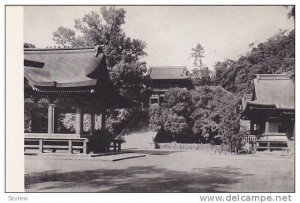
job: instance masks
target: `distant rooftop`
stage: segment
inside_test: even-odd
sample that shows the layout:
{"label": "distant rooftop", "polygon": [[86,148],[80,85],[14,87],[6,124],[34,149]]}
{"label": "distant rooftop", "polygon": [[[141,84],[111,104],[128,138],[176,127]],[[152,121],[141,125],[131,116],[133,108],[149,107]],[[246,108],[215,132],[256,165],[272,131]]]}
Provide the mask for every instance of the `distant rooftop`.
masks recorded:
{"label": "distant rooftop", "polygon": [[189,77],[188,72],[185,66],[160,66],[156,67],[150,67],[150,75],[151,79],[188,79]]}

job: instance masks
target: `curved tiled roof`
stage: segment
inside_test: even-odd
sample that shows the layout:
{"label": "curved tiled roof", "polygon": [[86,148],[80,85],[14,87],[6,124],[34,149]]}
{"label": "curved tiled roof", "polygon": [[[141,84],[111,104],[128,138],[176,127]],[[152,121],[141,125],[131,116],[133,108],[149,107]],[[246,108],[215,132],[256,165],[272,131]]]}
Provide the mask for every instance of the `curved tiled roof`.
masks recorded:
{"label": "curved tiled roof", "polygon": [[100,102],[103,105],[113,108],[122,108],[139,105],[138,103],[120,95],[109,78],[109,74],[107,69],[106,58],[100,49],[88,48],[79,48],[75,49],[24,49],[24,66],[25,90],[29,92],[33,90],[43,94],[55,95],[59,93],[63,94],[92,93],[97,104]]}
{"label": "curved tiled roof", "polygon": [[28,49],[24,51],[24,75],[27,80],[34,86],[50,87],[76,87],[89,86],[96,85],[97,80],[88,76],[90,74],[94,72],[99,66],[103,58],[103,54],[96,57],[97,51],[94,49]]}

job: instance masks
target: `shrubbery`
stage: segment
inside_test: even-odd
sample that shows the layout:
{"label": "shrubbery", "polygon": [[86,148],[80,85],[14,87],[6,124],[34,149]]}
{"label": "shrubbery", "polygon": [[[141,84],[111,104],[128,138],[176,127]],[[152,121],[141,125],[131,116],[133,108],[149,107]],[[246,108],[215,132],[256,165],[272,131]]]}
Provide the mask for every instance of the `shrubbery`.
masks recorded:
{"label": "shrubbery", "polygon": [[221,144],[219,143],[230,144],[236,142],[239,137],[239,127],[240,118],[238,110],[238,99],[231,93],[218,86],[203,86],[193,90],[188,90],[176,88],[172,89],[165,93],[164,99],[165,103],[160,107],[156,106],[150,107],[150,127],[158,131],[155,142],[170,142],[175,141],[181,143],[210,143]]}

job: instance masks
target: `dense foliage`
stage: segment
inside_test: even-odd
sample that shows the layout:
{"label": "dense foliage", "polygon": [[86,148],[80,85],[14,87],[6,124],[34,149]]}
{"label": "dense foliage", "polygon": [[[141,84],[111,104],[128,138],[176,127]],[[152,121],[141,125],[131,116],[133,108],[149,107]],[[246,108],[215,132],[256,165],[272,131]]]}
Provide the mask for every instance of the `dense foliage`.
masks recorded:
{"label": "dense foliage", "polygon": [[165,93],[165,103],[161,106],[152,106],[150,109],[150,127],[159,131],[155,140],[157,142],[168,142],[173,141],[185,143],[190,143],[194,142],[201,143],[223,143],[228,144],[233,142],[238,134],[239,130],[239,122],[240,118],[237,109],[238,100],[235,96],[218,86],[203,86],[194,90],[188,90],[176,88],[172,89]]}
{"label": "dense foliage", "polygon": [[141,60],[147,53],[143,50],[147,47],[144,41],[137,39],[132,39],[126,35],[121,26],[125,23],[125,17],[126,11],[121,8],[118,9],[114,7],[101,7],[101,12],[93,11],[85,15],[80,19],[75,20],[74,30],[63,26],[59,27],[53,34],[53,40],[59,45],[63,47],[82,47],[86,46],[93,47],[97,45],[101,45],[106,56],[109,71],[112,81],[119,90],[121,94],[137,100],[141,100],[144,89],[143,80],[145,80],[144,76],[147,70],[145,62]]}
{"label": "dense foliage", "polygon": [[295,70],[295,29],[289,32],[285,31],[281,31],[263,43],[258,44],[255,48],[254,46],[251,51],[246,55],[241,57],[237,60],[226,60],[223,62],[219,62],[215,64],[214,79],[215,83],[223,86],[237,95],[241,95],[252,91],[252,81],[255,77],[255,74],[265,74],[284,73],[288,73],[292,79],[294,78]]}

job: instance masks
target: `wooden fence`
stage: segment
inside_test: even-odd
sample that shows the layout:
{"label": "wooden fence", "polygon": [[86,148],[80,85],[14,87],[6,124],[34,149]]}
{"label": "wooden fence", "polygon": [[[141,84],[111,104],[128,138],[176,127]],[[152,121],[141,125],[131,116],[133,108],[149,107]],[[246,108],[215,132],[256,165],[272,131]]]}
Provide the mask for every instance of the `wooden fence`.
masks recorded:
{"label": "wooden fence", "polygon": [[35,134],[31,134],[27,133],[25,134],[24,143],[24,150],[35,150],[39,152],[39,153],[50,152],[54,152],[58,151],[62,152],[71,153],[71,154],[75,152],[77,153],[81,153],[86,154],[87,152],[87,144],[88,140],[87,138],[83,138],[77,137],[73,135],[63,134],[59,136],[55,135],[51,136],[52,135],[43,136]]}
{"label": "wooden fence", "polygon": [[201,143],[199,144],[191,143],[193,144],[183,143],[156,143],[155,146],[156,149],[175,150],[181,150],[185,151],[190,150],[207,150],[212,151],[215,153],[220,153],[218,154],[230,152],[230,147],[227,145],[222,145],[204,144]]}

